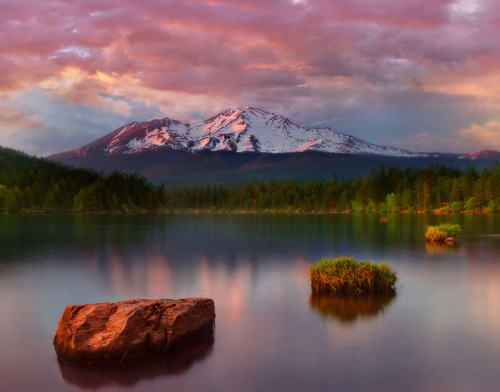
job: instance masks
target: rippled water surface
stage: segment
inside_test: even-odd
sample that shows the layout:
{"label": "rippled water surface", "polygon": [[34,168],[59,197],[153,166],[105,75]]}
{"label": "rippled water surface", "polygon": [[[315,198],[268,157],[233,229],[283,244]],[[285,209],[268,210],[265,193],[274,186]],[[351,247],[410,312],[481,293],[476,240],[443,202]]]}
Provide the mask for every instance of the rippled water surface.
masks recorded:
{"label": "rippled water surface", "polygon": [[[378,225],[376,215],[226,215],[156,216],[0,216],[0,391],[68,391],[89,390],[116,391],[443,391],[497,391],[500,384],[500,215],[417,216],[389,215],[389,225]],[[51,342],[66,305],[143,298],[182,298],[187,297],[213,297],[217,309],[215,336],[159,362],[124,369],[83,368],[59,365]],[[394,296],[363,298],[311,297],[307,267],[325,257],[334,257],[351,254],[359,260],[386,261],[398,271],[402,286]],[[430,247],[423,241],[426,225],[448,220],[464,225],[460,242],[454,246]]]}

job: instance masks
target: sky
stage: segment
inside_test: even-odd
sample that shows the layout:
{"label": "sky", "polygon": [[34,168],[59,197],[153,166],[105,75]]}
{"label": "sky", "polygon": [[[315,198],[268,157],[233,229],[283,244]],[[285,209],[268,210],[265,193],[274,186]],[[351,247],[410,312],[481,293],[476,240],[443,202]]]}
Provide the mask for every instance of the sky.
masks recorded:
{"label": "sky", "polygon": [[500,149],[500,9],[496,0],[204,0],[24,0],[0,0],[0,144],[40,156],[75,149],[127,123],[165,117],[187,122],[204,119],[229,108],[252,106],[282,115],[302,126],[328,127],[373,143],[417,151],[466,152],[484,149]]}

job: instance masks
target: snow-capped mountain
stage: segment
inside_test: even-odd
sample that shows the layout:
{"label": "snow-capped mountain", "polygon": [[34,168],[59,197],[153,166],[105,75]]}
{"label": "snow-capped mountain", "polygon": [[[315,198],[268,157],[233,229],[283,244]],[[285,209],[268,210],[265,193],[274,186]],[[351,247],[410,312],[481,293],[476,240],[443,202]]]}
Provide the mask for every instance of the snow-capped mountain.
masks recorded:
{"label": "snow-capped mountain", "polygon": [[128,154],[166,149],[192,152],[201,151],[218,151],[280,153],[315,151],[346,154],[370,154],[397,157],[417,157],[426,155],[395,148],[375,145],[345,134],[336,132],[329,128],[308,128],[299,126],[282,116],[251,107],[244,107],[236,109],[230,109],[208,119],[187,124],[167,118],[157,119],[144,122],[135,122],[128,124],[89,144],[71,152],[74,155],[83,156],[91,152],[101,152],[107,155]]}

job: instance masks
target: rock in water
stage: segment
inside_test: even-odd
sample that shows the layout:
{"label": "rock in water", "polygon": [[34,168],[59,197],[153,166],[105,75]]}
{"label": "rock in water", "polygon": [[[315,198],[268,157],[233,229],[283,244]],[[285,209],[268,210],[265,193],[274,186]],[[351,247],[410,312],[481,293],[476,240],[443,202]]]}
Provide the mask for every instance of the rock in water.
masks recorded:
{"label": "rock in water", "polygon": [[198,298],[184,299],[132,300],[114,303],[104,303],[67,306],[59,322],[58,329],[53,341],[58,357],[66,362],[87,364],[131,362],[148,356],[161,354],[171,348],[202,334],[212,333],[215,319],[215,307],[212,299]]}

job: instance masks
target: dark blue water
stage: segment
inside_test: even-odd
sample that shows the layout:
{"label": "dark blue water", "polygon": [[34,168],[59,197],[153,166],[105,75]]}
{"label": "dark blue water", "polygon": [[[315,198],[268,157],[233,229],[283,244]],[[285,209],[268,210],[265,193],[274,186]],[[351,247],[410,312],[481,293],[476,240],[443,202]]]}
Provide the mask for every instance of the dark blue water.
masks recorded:
{"label": "dark blue water", "polygon": [[[130,390],[149,391],[497,391],[500,380],[500,215],[417,216],[389,215],[389,225],[378,225],[376,215],[267,215],[117,216],[0,216],[0,391]],[[51,342],[65,305],[143,298],[181,298],[185,297],[209,297],[215,300],[217,316],[215,338],[161,362],[124,369],[84,369],[59,365]],[[310,264],[339,255],[352,255],[359,260],[386,261],[398,271],[402,286],[394,297],[369,298],[312,298],[307,270]],[[463,233],[457,246],[428,247],[423,240],[426,225],[449,220],[463,225]]]}

